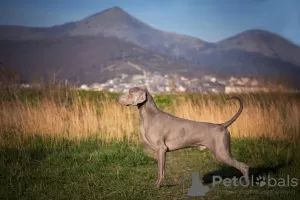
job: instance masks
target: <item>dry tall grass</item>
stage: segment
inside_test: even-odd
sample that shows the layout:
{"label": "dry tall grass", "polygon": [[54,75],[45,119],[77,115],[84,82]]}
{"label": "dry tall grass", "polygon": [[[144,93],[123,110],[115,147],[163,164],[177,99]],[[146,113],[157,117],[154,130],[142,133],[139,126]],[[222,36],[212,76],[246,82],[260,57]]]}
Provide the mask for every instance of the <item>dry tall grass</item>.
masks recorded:
{"label": "dry tall grass", "polygon": [[[75,101],[71,104],[58,103],[54,98],[46,98],[35,102],[15,100],[10,102],[4,101],[0,101],[0,133],[21,133],[22,138],[34,135],[38,135],[44,138],[51,137],[57,140],[64,138],[81,140],[92,136],[100,138],[104,141],[109,142],[113,140],[121,141],[128,140],[135,142],[139,142],[139,121],[136,108],[119,106],[114,100],[107,98],[100,100],[87,100]],[[299,113],[300,109],[300,104],[296,101],[283,98],[276,102],[265,100],[268,109],[263,109],[258,105],[261,104],[250,95],[243,95],[245,109],[239,118],[229,129],[233,137],[268,137],[274,139],[292,139],[299,138],[300,128],[300,117]],[[235,100],[227,101],[222,103],[214,101],[205,101],[201,98],[196,102],[189,99],[177,100],[175,109],[165,108],[168,110],[173,110],[175,115],[183,118],[195,120],[219,123],[224,122],[230,119],[238,109],[239,105]]]}
{"label": "dry tall grass", "polygon": [[84,139],[90,137],[98,137],[108,142],[114,140],[121,140],[128,139],[136,142],[138,137],[135,130],[135,118],[132,114],[132,110],[126,107],[121,107],[110,101],[105,100],[94,103],[87,101],[81,104],[76,103],[76,104],[69,106],[60,105],[48,99],[46,99],[36,104],[17,102],[2,102],[0,105],[0,122],[1,132],[12,133],[12,130],[16,130],[25,137],[27,136],[38,135],[43,138],[50,137],[56,139],[66,138],[69,139]]}
{"label": "dry tall grass", "polygon": [[[273,101],[267,102],[268,108],[260,108],[259,103],[253,99],[251,95],[248,95],[243,97],[244,103],[244,108],[242,113],[238,119],[229,128],[232,137],[252,137],[250,138],[265,137],[275,139],[294,139],[299,138],[300,134],[300,126],[299,128],[300,120],[300,105],[298,102],[282,98],[277,102],[271,102]],[[190,100],[185,100],[179,103],[175,111],[175,115],[184,118],[199,121],[205,121],[209,122],[222,123],[232,118],[239,108],[239,103],[234,100],[227,101],[223,106],[221,106],[213,102],[203,102],[199,101],[199,103],[195,104]]]}

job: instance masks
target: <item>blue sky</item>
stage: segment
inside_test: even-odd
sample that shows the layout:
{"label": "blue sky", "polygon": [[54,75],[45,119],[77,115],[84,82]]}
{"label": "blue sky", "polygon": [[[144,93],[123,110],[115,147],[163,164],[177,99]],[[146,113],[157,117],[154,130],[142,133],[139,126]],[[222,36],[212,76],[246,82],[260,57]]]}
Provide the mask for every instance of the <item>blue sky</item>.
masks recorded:
{"label": "blue sky", "polygon": [[118,6],[144,22],[156,28],[164,30],[198,37],[209,42],[215,42],[226,38],[248,29],[262,29],[271,31],[281,35],[300,46],[300,1],[296,0],[150,0],[87,0],[83,1],[75,0],[71,1],[61,0],[0,0],[0,24],[20,25],[31,26],[50,26],[78,20],[101,11],[114,6]]}

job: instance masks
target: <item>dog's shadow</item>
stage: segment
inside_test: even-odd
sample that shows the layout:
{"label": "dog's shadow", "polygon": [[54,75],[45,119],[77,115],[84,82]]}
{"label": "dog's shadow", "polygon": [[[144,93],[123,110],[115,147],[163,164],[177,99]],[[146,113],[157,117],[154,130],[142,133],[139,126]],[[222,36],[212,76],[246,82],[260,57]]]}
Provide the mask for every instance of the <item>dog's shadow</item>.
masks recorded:
{"label": "dog's shadow", "polygon": [[[235,178],[240,178],[242,177],[242,173],[238,170],[232,167],[224,167],[220,169],[210,172],[202,176],[203,182],[205,184],[211,184],[213,181],[213,177],[216,176],[220,177],[223,179],[228,178],[232,178],[237,177]],[[252,176],[254,181],[258,176],[269,174],[271,173],[273,174],[277,174],[278,170],[285,166],[284,164],[278,164],[278,165],[270,167],[262,166],[260,166],[252,168],[249,169],[249,174],[250,178]]]}

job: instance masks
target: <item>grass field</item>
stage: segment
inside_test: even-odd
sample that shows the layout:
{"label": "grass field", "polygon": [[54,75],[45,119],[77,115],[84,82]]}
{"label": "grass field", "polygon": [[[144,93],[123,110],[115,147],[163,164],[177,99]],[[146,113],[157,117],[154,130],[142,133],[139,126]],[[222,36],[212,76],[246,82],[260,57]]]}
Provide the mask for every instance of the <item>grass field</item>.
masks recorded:
{"label": "grass field", "polygon": [[[185,149],[167,154],[166,177],[163,187],[159,189],[155,188],[156,174],[156,160],[153,153],[142,146],[139,138],[138,127],[139,122],[135,108],[128,108],[117,105],[114,100],[117,94],[49,89],[40,90],[9,90],[1,91],[0,104],[0,199],[229,199],[233,198],[244,199],[300,199],[300,186],[287,186],[291,178],[300,179],[300,158],[299,135],[300,111],[299,94],[253,94],[241,95],[245,103],[245,108],[240,118],[230,128],[232,136],[232,152],[235,157],[251,166],[251,173],[254,177],[254,183],[259,175],[268,179],[268,174],[273,180],[286,182],[280,186],[273,186],[269,184],[262,186],[255,184],[249,187],[216,185],[212,183],[213,176],[217,176],[233,178],[240,175],[238,171],[217,162],[209,151],[200,151],[196,149]],[[159,107],[178,116],[195,120],[221,122],[228,120],[238,110],[238,104],[234,101],[225,101],[224,96],[218,95],[162,95],[154,97]],[[204,197],[191,197],[187,196],[188,189],[191,185],[191,172],[198,172],[202,175],[205,185],[210,189]]]}
{"label": "grass field", "polygon": [[[296,199],[300,197],[300,187],[262,187],[258,186],[244,187],[226,187],[221,185],[213,186],[210,182],[212,175],[219,175],[223,177],[239,176],[239,172],[232,168],[227,167],[216,162],[209,151],[201,152],[195,149],[180,150],[167,155],[166,178],[163,188],[157,189],[154,184],[156,180],[156,161],[139,146],[132,144],[117,143],[105,144],[94,140],[77,143],[68,141],[61,141],[55,145],[50,141],[46,142],[39,139],[34,139],[22,149],[1,147],[0,152],[0,170],[1,174],[0,185],[0,199],[187,199],[187,190],[191,185],[191,173],[196,171],[202,174],[210,190],[203,199],[230,199],[239,195],[238,199]],[[268,140],[244,139],[234,139],[232,147],[234,156],[243,161],[249,163],[254,174],[266,175],[270,173],[271,177],[287,179],[287,175],[300,180],[299,165],[300,158],[299,153],[300,149],[298,143],[281,142]]]}

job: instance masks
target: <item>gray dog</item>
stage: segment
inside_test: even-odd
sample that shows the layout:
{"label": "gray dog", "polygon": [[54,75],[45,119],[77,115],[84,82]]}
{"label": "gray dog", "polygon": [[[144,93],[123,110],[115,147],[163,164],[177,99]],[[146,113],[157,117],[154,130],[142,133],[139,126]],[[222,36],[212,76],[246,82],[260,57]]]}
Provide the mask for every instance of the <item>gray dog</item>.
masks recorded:
{"label": "gray dog", "polygon": [[221,124],[216,124],[204,122],[200,122],[184,119],[177,117],[158,109],[151,95],[145,87],[135,87],[130,89],[128,93],[124,94],[117,98],[118,103],[124,106],[137,106],[141,120],[140,130],[142,138],[147,145],[156,152],[158,163],[158,178],[156,184],[159,188],[165,176],[165,168],[166,152],[168,152],[189,147],[198,147],[202,150],[206,148],[211,150],[217,160],[226,164],[234,167],[241,171],[246,182],[248,182],[249,178],[248,174],[249,168],[246,164],[238,161],[232,157],[230,149],[230,134],[227,128],[229,126],[236,120],[241,113],[243,108],[242,101],[236,97],[229,98],[239,100],[240,104],[240,108],[233,118],[226,122]]}

